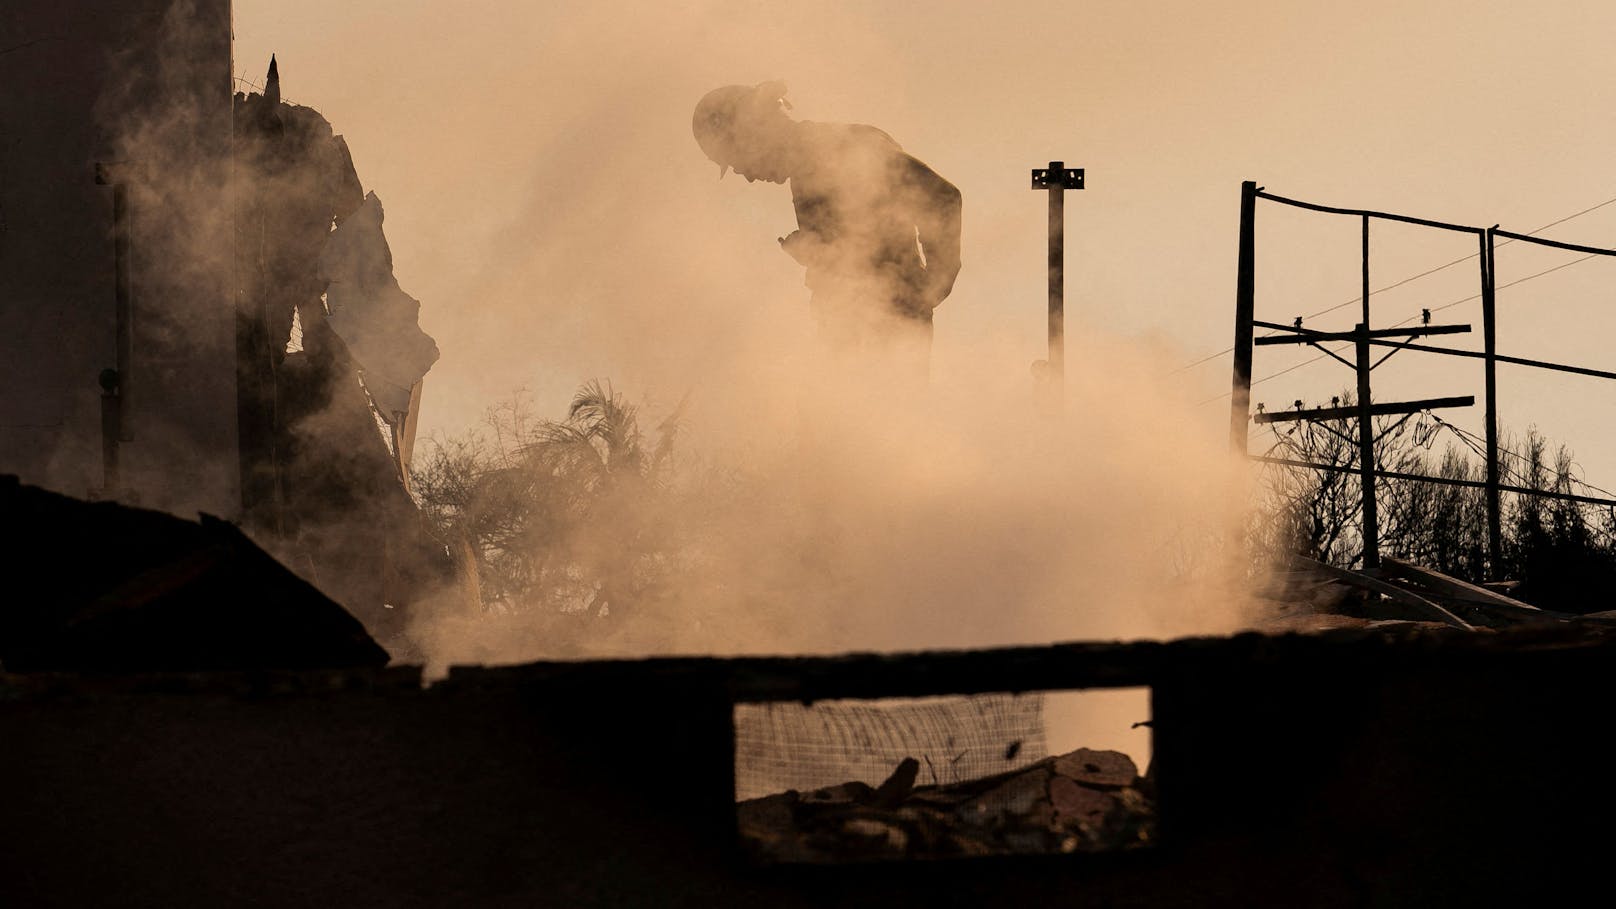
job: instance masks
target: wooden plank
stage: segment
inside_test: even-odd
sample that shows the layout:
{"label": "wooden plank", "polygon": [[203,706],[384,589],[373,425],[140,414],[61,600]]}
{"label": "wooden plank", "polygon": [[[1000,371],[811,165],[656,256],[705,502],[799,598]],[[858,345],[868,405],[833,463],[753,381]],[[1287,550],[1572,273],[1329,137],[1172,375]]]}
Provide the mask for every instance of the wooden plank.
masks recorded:
{"label": "wooden plank", "polygon": [[1527,603],[1424,567],[1400,560],[1387,558],[1382,560],[1382,569],[1384,573],[1419,583],[1462,602],[1491,608],[1516,618],[1563,618],[1563,614],[1546,611]]}
{"label": "wooden plank", "polygon": [[1395,601],[1414,608],[1435,621],[1455,627],[1473,631],[1474,627],[1440,605],[1413,592],[1362,573],[1333,566],[1301,556],[1293,556],[1296,563],[1341,582],[1383,595]]}

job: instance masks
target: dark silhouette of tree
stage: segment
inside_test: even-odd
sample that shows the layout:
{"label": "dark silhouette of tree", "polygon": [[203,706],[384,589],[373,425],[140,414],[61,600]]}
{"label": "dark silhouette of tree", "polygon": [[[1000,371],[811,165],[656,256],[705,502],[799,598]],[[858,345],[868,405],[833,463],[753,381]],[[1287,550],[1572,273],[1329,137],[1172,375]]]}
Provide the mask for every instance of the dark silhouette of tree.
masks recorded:
{"label": "dark silhouette of tree", "polygon": [[668,483],[679,414],[661,422],[649,447],[639,424],[639,411],[607,383],[590,382],[578,390],[563,420],[532,420],[528,398],[521,394],[488,410],[485,431],[445,440],[435,440],[413,475],[413,488],[440,538],[461,563],[472,608],[495,611],[546,611],[578,617],[613,617],[649,598],[674,550],[673,500]]}
{"label": "dark silhouette of tree", "polygon": [[[1616,591],[1616,508],[1508,492],[1503,497],[1503,564],[1489,573],[1485,492],[1480,488],[1381,478],[1377,497],[1382,552],[1479,584],[1494,574],[1521,582],[1514,595],[1545,608],[1580,613],[1613,608],[1610,591]],[[1262,469],[1258,505],[1249,535],[1262,559],[1289,552],[1344,567],[1362,566],[1362,501],[1354,420],[1269,424],[1270,452],[1276,456],[1341,468],[1339,473],[1268,464]],[[1453,430],[1439,455],[1432,444],[1452,427],[1429,413],[1376,419],[1376,469],[1473,482],[1485,480],[1482,454],[1476,442]],[[1565,494],[1577,494],[1579,470],[1570,451],[1560,445],[1550,452],[1550,442],[1533,428],[1522,437],[1501,442],[1501,471],[1505,485]],[[1340,404],[1351,406],[1352,395],[1342,394]]]}

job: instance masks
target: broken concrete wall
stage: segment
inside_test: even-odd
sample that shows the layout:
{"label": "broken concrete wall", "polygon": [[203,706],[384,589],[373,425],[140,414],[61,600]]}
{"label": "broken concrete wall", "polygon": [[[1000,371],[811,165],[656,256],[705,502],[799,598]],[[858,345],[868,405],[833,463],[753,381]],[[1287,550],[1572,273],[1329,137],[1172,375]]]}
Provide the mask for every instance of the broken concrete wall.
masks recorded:
{"label": "broken concrete wall", "polygon": [[[794,660],[666,660],[463,670],[424,692],[410,673],[88,679],[0,677],[0,905],[139,905],[255,905],[870,906],[1380,906],[1575,905],[1576,886],[1603,882],[1609,858],[1596,824],[1616,807],[1610,740],[1599,723],[1612,698],[1612,640],[1574,629],[1473,634],[1415,629],[1121,645],[1080,645],[991,652]],[[747,863],[737,840],[730,715],[734,702],[1050,689],[1094,685],[1152,685],[1161,838],[1152,848],[1104,854],[762,868]]]}
{"label": "broken concrete wall", "polygon": [[[0,10],[0,183],[0,471],[75,497],[122,500],[192,518],[199,510],[242,523],[260,543],[382,633],[404,621],[399,609],[429,585],[443,548],[429,539],[404,485],[396,444],[410,435],[397,401],[388,401],[394,446],[379,433],[359,363],[327,321],[320,258],[334,224],[361,207],[364,197],[342,138],[314,110],[256,94],[232,96],[230,4],[224,0],[150,0],[113,6],[21,0]],[[437,357],[408,310],[418,374]],[[287,350],[295,313],[302,326],[302,350]],[[419,383],[403,389],[404,409],[418,409]]]}
{"label": "broken concrete wall", "polygon": [[[72,495],[121,498],[189,517],[201,510],[229,518],[239,514],[234,409],[234,352],[229,250],[230,10],[229,0],[139,0],[111,5],[13,0],[0,10],[0,251],[0,470]],[[103,489],[101,371],[119,366],[112,183],[124,184],[129,232],[129,351],[121,388],[120,489]],[[96,164],[108,165],[105,183],[97,185]]]}

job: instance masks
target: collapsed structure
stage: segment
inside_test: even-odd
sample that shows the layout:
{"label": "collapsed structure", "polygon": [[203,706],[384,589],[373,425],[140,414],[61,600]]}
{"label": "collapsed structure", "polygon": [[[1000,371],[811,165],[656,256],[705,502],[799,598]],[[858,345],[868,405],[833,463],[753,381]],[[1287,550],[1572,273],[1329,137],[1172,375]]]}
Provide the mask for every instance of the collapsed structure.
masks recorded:
{"label": "collapsed structure", "polygon": [[[0,831],[0,901],[10,905],[160,904],[169,906],[475,904],[731,906],[1065,905],[1072,906],[1452,906],[1574,903],[1608,866],[1602,839],[1581,832],[1616,804],[1616,788],[1601,771],[1612,751],[1594,718],[1607,706],[1616,637],[1592,625],[1550,624],[1483,633],[1408,624],[1373,629],[1132,644],[1079,644],[978,652],[797,659],[675,659],[463,668],[423,691],[417,670],[401,668],[294,673],[85,676],[0,674],[0,797],[10,820]],[[983,828],[1013,837],[1077,836],[1073,854],[1000,856],[940,861],[865,861],[918,857],[939,811],[973,813],[974,794],[893,787],[897,807],[853,787],[817,801],[802,792],[790,827],[736,817],[733,724],[735,704],[1144,685],[1151,688],[1153,829],[1147,842],[1131,839],[1140,783],[1118,759],[1085,754],[1009,787],[1010,824],[941,830],[967,856],[982,840],[956,835]],[[783,833],[784,848],[829,829],[832,864],[754,864],[741,835]]]}
{"label": "collapsed structure", "polygon": [[419,302],[399,288],[383,229],[383,208],[375,193],[364,194],[345,141],[317,111],[282,101],[277,61],[272,58],[263,92],[235,95],[235,159],[242,178],[236,204],[238,402],[243,520],[275,541],[279,550],[382,633],[397,632],[411,598],[447,570],[443,547],[432,540],[407,487],[424,375],[439,356],[435,343],[418,327]]}
{"label": "collapsed structure", "polygon": [[347,607],[382,639],[397,639],[409,606],[448,575],[446,555],[428,532],[406,487],[423,377],[439,354],[418,323],[419,303],[398,286],[383,229],[381,201],[364,192],[345,142],[316,110],[283,101],[274,59],[262,91],[232,93],[230,11],[228,0],[141,0],[87,16],[76,4],[25,3],[6,12],[0,70],[9,87],[0,105],[0,257],[0,473],[70,496],[124,502],[192,519],[198,511],[237,523],[284,564]]}
{"label": "collapsed structure", "polygon": [[[382,668],[388,655],[329,599],[281,569],[225,522],[175,519],[201,509],[246,524],[289,564],[381,629],[442,556],[420,530],[405,484],[422,378],[436,352],[414,322],[417,304],[392,279],[379,199],[364,195],[343,142],[316,112],[281,101],[275,69],[263,92],[229,96],[229,5],[221,0],[138,0],[90,17],[72,4],[25,3],[4,13],[0,125],[33,124],[0,151],[0,468],[94,504],[0,480],[5,552],[18,584],[0,616],[0,902],[9,905],[166,905],[455,904],[879,906],[940,904],[1467,905],[1513,897],[1538,901],[1600,879],[1604,844],[1564,834],[1616,804],[1602,767],[1611,751],[1593,718],[1607,708],[1615,640],[1606,621],[1552,616],[1426,575],[1408,587],[1360,576],[1301,581],[1337,606],[1340,584],[1362,592],[1351,630],[1138,644],[1090,644],[892,657],[604,662],[461,670],[427,690],[415,668]],[[882,786],[842,785],[735,806],[737,705],[1121,687],[1151,688],[1155,758],[1145,774],[1118,756],[1076,751],[974,782],[918,786],[919,764],[903,760]],[[749,844],[776,858],[851,861],[829,867],[756,867]],[[980,861],[869,863],[863,859],[985,855]],[[1023,839],[1061,855],[996,857]],[[83,66],[38,65],[44,51]]]}

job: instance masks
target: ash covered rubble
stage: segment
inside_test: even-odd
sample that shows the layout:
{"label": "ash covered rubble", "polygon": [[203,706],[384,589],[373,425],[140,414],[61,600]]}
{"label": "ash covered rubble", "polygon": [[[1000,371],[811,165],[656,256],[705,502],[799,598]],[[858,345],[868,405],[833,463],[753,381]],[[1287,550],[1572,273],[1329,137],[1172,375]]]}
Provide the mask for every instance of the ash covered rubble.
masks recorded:
{"label": "ash covered rubble", "polygon": [[410,605],[453,574],[443,546],[433,538],[407,488],[423,376],[439,356],[436,344],[417,325],[420,303],[400,289],[382,227],[383,207],[375,193],[364,193],[345,141],[317,111],[281,100],[278,64],[272,57],[263,92],[235,95],[238,405],[244,525],[290,566],[345,605],[379,637],[397,639]]}
{"label": "ash covered rubble", "polygon": [[[1539,607],[1511,596],[1520,585],[1515,580],[1473,584],[1416,563],[1385,556],[1379,569],[1369,571],[1341,568],[1296,555],[1254,591],[1258,603],[1257,628],[1272,633],[1413,624],[1445,626],[1471,632],[1494,631],[1535,624],[1567,624],[1604,628],[1616,625],[1616,611],[1565,612]],[[1588,594],[1589,608],[1602,604],[1597,594]]]}
{"label": "ash covered rubble", "polygon": [[923,770],[915,758],[906,758],[878,788],[856,781],[808,792],[790,791],[737,803],[737,820],[741,842],[750,855],[762,862],[826,863],[852,861],[949,858],[1021,854],[1101,852],[1141,847],[1151,843],[1156,815],[1150,775],[1141,777],[1132,759],[1121,752],[1080,749],[1012,771],[956,784],[916,786]]}

